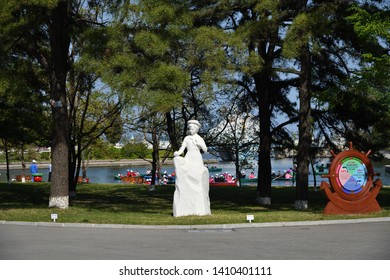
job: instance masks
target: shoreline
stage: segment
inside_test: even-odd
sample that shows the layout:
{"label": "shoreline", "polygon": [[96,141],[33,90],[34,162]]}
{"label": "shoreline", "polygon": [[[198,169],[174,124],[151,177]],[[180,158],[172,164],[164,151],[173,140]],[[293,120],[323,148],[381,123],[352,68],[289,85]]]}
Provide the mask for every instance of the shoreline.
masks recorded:
{"label": "shoreline", "polygon": [[[122,160],[90,160],[87,167],[99,167],[120,166],[118,167],[125,166],[131,167],[140,166],[147,166],[152,164],[150,162],[142,159],[132,159],[128,160],[124,159]],[[9,165],[9,169],[15,170],[16,169],[22,169],[22,165],[21,162],[11,162]],[[50,163],[49,161],[38,162],[38,167],[43,169],[48,167]],[[219,161],[211,159],[212,160],[204,160],[204,164],[217,164]],[[173,159],[168,159],[164,161],[163,166],[169,165],[173,165]],[[6,170],[7,167],[5,162],[0,162],[0,170]],[[26,169],[28,169],[31,163],[26,161]]]}

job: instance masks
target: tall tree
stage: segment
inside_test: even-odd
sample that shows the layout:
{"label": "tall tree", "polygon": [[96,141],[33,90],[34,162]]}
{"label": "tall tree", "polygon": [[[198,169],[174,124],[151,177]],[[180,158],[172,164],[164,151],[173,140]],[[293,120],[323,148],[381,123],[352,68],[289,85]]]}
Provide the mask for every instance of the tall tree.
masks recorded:
{"label": "tall tree", "polygon": [[[69,124],[69,189],[71,196],[75,195],[81,167],[83,161],[83,176],[86,176],[85,156],[87,157],[89,147],[100,137],[105,135],[107,139],[114,141],[115,137],[118,141],[122,136],[123,130],[121,116],[123,96],[121,92],[110,88],[102,81],[99,70],[105,67],[104,53],[107,36],[107,31],[110,25],[109,13],[112,2],[102,0],[98,1],[73,1],[72,15],[74,24],[72,28],[71,45],[69,52],[70,69],[67,76],[67,89]],[[93,63],[100,65],[100,69],[94,68]],[[95,59],[89,60],[92,54],[100,60]]]}
{"label": "tall tree", "polygon": [[[211,82],[208,82],[208,87],[205,91],[205,83],[200,85],[199,79],[206,80],[212,71],[205,74],[200,71],[199,61],[206,67],[213,68],[207,64],[212,58],[205,46],[203,50],[194,46],[198,46],[205,37],[210,44],[215,38],[212,34],[204,37],[204,32],[193,30],[193,19],[187,1],[174,1],[156,0],[154,1],[141,1],[128,5],[124,2],[117,6],[113,13],[114,21],[105,34],[102,44],[104,48],[100,57],[95,55],[90,61],[96,61],[103,57],[103,63],[99,63],[102,79],[113,88],[126,94],[128,102],[127,111],[145,112],[145,110],[160,117],[165,116],[162,120],[166,126],[155,126],[160,129],[164,128],[158,135],[166,131],[171,143],[171,148],[175,151],[179,146],[180,138],[184,137],[186,121],[192,118],[197,118],[206,114],[205,106],[212,98]],[[209,55],[207,60],[204,55]]]}
{"label": "tall tree", "polygon": [[[301,7],[298,14],[293,20],[287,32],[283,52],[286,56],[295,57],[300,66],[299,75],[300,79],[299,94],[300,103],[299,114],[299,142],[297,159],[298,163],[296,198],[296,209],[304,209],[308,208],[308,169],[311,147],[311,131],[315,128],[319,128],[322,133],[334,133],[332,137],[326,137],[330,143],[334,142],[336,133],[340,133],[349,140],[355,139],[357,143],[362,144],[364,138],[361,132],[372,126],[371,118],[378,120],[378,114],[371,112],[367,115],[361,112],[372,110],[374,103],[369,95],[360,93],[356,77],[362,78],[362,75],[357,75],[358,64],[363,63],[361,52],[368,49],[375,53],[383,53],[384,46],[380,47],[378,41],[370,39],[359,40],[358,34],[351,24],[346,20],[355,6],[360,1],[339,1],[333,2],[311,1],[301,1]],[[312,116],[311,112],[312,101],[316,101],[318,105]],[[372,9],[371,5],[363,5],[364,9],[358,8],[360,12]],[[386,112],[385,108],[377,103],[380,112]],[[328,117],[336,113],[338,117],[329,119]],[[319,122],[327,122],[326,128]],[[312,100],[313,89],[316,99]],[[365,89],[371,91],[368,85]],[[352,137],[355,133],[359,137]],[[367,80],[363,83],[367,86]],[[317,121],[316,126],[313,121]]]}
{"label": "tall tree", "polygon": [[308,182],[310,155],[312,136],[311,100],[312,92],[312,67],[311,52],[310,48],[312,32],[310,26],[315,23],[309,22],[307,14],[307,1],[300,1],[299,13],[294,19],[288,30],[286,37],[286,41],[284,45],[284,54],[291,54],[296,57],[300,64],[300,69],[298,73],[299,77],[299,101],[298,130],[299,140],[297,158],[296,196],[295,208],[300,209],[307,209],[308,205]]}
{"label": "tall tree", "polygon": [[69,128],[67,104],[66,85],[66,80],[69,69],[69,62],[68,55],[70,43],[72,1],[68,0],[60,0],[54,8],[48,11],[47,26],[48,30],[50,53],[48,58],[43,62],[48,73],[50,86],[49,90],[52,107],[53,125],[51,149],[52,147],[52,175],[49,202],[49,207],[65,208],[69,207],[69,194],[68,190],[69,178],[68,179],[69,172],[68,165],[64,165],[63,162],[68,162],[69,150],[68,142],[69,140]]}
{"label": "tall tree", "polygon": [[[96,78],[81,71],[75,76],[76,80],[74,86],[70,86],[71,82],[68,83],[68,90],[70,122],[70,145],[69,150],[70,154],[69,167],[69,190],[71,196],[75,196],[77,184],[79,181],[79,176],[82,165],[82,160],[90,147],[93,144],[101,137],[105,135],[107,139],[117,143],[123,135],[123,124],[120,115],[122,108],[120,96],[114,92],[103,92],[103,90],[97,88]],[[68,80],[72,82],[73,71],[70,71]],[[83,172],[87,173],[85,167]]]}
{"label": "tall tree", "polygon": [[[47,108],[43,104],[45,99],[42,93],[41,88],[42,84],[36,81],[40,73],[39,69],[26,61],[25,57],[9,53],[9,45],[3,43],[0,48],[0,108],[2,113],[0,117],[0,138],[4,146],[6,156],[7,172],[7,180],[11,181],[9,170],[9,155],[8,151],[12,148],[19,148],[27,144],[36,143],[44,143],[46,138],[50,137],[50,126],[48,120]],[[46,140],[46,145],[49,145]]]}
{"label": "tall tree", "polygon": [[52,182],[49,203],[49,207],[67,208],[69,204],[68,193],[68,167],[62,163],[68,161],[68,140],[69,136],[66,93],[66,78],[69,68],[68,54],[70,42],[72,1],[67,0],[52,1],[48,0],[31,3],[22,1],[2,1],[1,21],[3,41],[8,45],[10,53],[22,55],[32,63],[37,64],[43,69],[47,78],[48,90],[48,94],[51,100],[52,108],[53,127],[52,134],[52,155],[53,165]]}
{"label": "tall tree", "polygon": [[231,4],[231,8],[225,10],[226,14],[224,20],[220,23],[228,32],[232,34],[228,54],[236,68],[237,74],[233,76],[236,80],[236,84],[242,88],[246,93],[245,99],[256,104],[259,114],[260,133],[258,167],[259,165],[257,201],[261,204],[271,204],[271,154],[273,138],[273,120],[277,112],[290,114],[294,114],[287,97],[288,89],[296,80],[288,77],[283,81],[279,72],[287,70],[282,70],[283,64],[281,60],[282,36],[286,21],[291,20],[292,15],[295,11],[293,2],[287,1],[248,1],[243,4]]}
{"label": "tall tree", "polygon": [[[49,202],[50,207],[68,208],[69,204],[68,188],[74,189],[75,162],[81,163],[75,156],[75,146],[85,147],[84,143],[90,143],[92,137],[88,140],[79,138],[88,133],[84,130],[79,133],[92,118],[106,119],[100,122],[95,122],[95,126],[89,126],[89,136],[103,134],[114,121],[118,114],[118,99],[112,103],[105,101],[106,106],[101,107],[100,115],[91,111],[92,106],[88,106],[98,100],[92,81],[98,80],[84,64],[75,71],[75,64],[80,62],[81,49],[85,53],[85,49],[92,46],[95,52],[99,52],[100,45],[93,45],[94,40],[88,35],[92,34],[91,30],[103,25],[105,20],[103,14],[107,9],[107,1],[51,0],[43,0],[41,1],[2,1],[2,7],[0,20],[2,29],[1,35],[3,40],[8,47],[9,54],[22,57],[32,65],[40,70],[41,92],[46,93],[46,100],[51,109],[52,119],[51,145],[52,149],[52,173],[51,190]],[[85,105],[84,110],[90,110],[91,115],[86,111],[76,113],[78,105]],[[92,130],[102,124],[106,125],[98,133]],[[79,149],[80,154],[83,149]]]}

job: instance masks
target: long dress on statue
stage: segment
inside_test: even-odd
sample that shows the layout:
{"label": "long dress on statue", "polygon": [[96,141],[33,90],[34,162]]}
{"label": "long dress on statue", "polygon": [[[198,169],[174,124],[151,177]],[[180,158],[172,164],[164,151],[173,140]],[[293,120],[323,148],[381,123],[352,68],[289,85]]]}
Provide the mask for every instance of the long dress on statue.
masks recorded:
{"label": "long dress on statue", "polygon": [[173,217],[193,215],[211,215],[209,195],[209,174],[208,169],[204,166],[202,157],[199,146],[200,146],[202,150],[207,151],[207,148],[202,138],[196,134],[197,135],[186,136],[182,146],[178,153],[181,154],[187,147],[187,152],[184,158],[180,156],[174,156],[174,163],[176,172],[175,187],[173,206]]}

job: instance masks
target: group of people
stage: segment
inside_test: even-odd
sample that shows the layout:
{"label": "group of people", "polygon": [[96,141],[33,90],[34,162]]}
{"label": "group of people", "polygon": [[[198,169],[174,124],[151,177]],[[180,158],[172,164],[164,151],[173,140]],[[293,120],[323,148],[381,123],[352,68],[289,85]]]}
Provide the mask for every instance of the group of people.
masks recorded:
{"label": "group of people", "polygon": [[[216,174],[215,176],[211,176],[209,180],[210,183],[217,182],[225,182],[232,183],[236,182],[236,181],[235,177],[231,174],[229,174],[226,172],[222,174]],[[254,171],[253,171],[249,174],[248,178],[251,179],[255,179],[256,177]],[[247,178],[245,171],[242,171],[241,174],[241,179],[243,179]]]}
{"label": "group of people", "polygon": [[[151,184],[152,178],[152,172],[149,168],[145,173],[145,175],[141,175],[138,171],[139,170],[131,170],[127,169],[126,176],[122,174],[118,173],[116,177],[119,177],[120,179],[128,177],[140,177],[142,176],[144,180],[144,183],[149,184]],[[170,174],[166,171],[161,175],[161,177],[159,180],[159,177],[156,173],[156,183],[160,180],[160,184],[173,184],[175,181],[175,171]]]}
{"label": "group of people", "polygon": [[176,176],[175,172],[173,172],[170,174],[166,171],[164,171],[163,175],[162,173],[162,177],[161,184],[167,185],[165,184],[171,184],[175,182],[175,174]]}
{"label": "group of people", "polygon": [[[247,178],[251,179],[255,179],[256,177],[254,171],[251,171],[249,177]],[[246,178],[246,174],[245,171],[242,171],[241,174],[241,178],[244,179]]]}
{"label": "group of people", "polygon": [[128,177],[136,177],[140,176],[140,174],[136,169],[135,171],[131,170],[128,169],[126,175]]}
{"label": "group of people", "polygon": [[271,176],[274,179],[283,178],[288,179],[292,179],[294,176],[294,169],[290,167],[290,169],[288,170],[283,170],[283,173],[279,170],[277,174],[276,175],[275,171],[272,171]]}
{"label": "group of people", "polygon": [[116,175],[120,178],[127,177],[136,177],[140,176],[140,174],[137,170],[133,171],[134,170],[127,169],[126,174],[126,176],[120,173],[119,173]]}
{"label": "group of people", "polygon": [[211,176],[209,180],[209,183],[218,182],[223,182],[234,183],[236,181],[233,175],[226,172],[222,174],[216,174],[215,176]]}

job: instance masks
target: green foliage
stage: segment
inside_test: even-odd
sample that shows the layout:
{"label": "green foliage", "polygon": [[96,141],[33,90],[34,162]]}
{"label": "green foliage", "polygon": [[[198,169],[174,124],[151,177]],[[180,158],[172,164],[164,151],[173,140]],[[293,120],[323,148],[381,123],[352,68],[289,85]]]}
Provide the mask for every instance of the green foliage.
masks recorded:
{"label": "green foliage", "polygon": [[122,158],[132,159],[137,158],[150,158],[151,154],[150,150],[148,150],[146,144],[142,143],[133,143],[132,142],[125,144],[121,149],[121,154]]}
{"label": "green foliage", "polygon": [[118,117],[108,128],[105,133],[106,137],[109,142],[110,143],[115,145],[117,143],[121,140],[124,130],[123,125],[123,121],[122,119]]}
{"label": "green foliage", "polygon": [[350,8],[351,15],[345,18],[352,23],[356,32],[362,40],[368,40],[377,41],[379,37],[386,38],[388,41],[390,38],[390,16],[388,12],[385,7],[381,10],[374,11],[365,9],[356,5],[355,5]]}
{"label": "green foliage", "polygon": [[189,49],[187,49],[188,53],[189,65],[193,67],[197,67],[211,71],[221,71],[223,66],[226,66],[226,55],[223,47],[226,43],[228,38],[226,34],[219,29],[215,27],[211,26],[203,26],[198,28],[191,30],[190,35],[192,38],[190,42]]}
{"label": "green foliage", "polygon": [[183,71],[177,66],[164,63],[160,63],[147,71],[146,81],[147,85],[143,91],[143,98],[139,101],[140,105],[150,108],[150,110],[158,112],[167,112],[181,104],[182,98],[181,99],[183,89],[188,83],[188,74]]}
{"label": "green foliage", "polygon": [[121,148],[117,148],[113,145],[107,142],[101,140],[97,140],[91,147],[91,159],[126,159],[151,158],[151,152],[144,143],[138,143],[130,142],[126,144]]}
{"label": "green foliage", "polygon": [[381,61],[370,67],[359,72],[359,76],[354,79],[349,80],[345,85],[346,90],[337,92],[337,95],[329,95],[327,99],[330,105],[329,110],[335,113],[339,121],[349,124],[349,128],[346,132],[346,136],[363,150],[370,149],[374,151],[389,147],[390,127],[390,85],[388,77],[390,64],[384,61]]}
{"label": "green foliage", "polygon": [[111,144],[108,143],[101,140],[97,140],[90,148],[91,148],[91,152],[90,153],[91,159],[117,159],[121,158],[120,154],[120,150],[116,148]]}
{"label": "green foliage", "polygon": [[[346,18],[353,28],[356,43],[352,45],[359,51],[356,55],[360,57],[359,64],[359,68],[349,77],[344,80],[344,86],[334,90],[338,93],[333,96],[330,94],[324,98],[328,99],[330,105],[329,110],[336,114],[338,120],[346,124],[345,138],[351,140],[363,150],[371,149],[375,151],[385,148],[389,146],[390,126],[390,83],[389,79],[390,71],[390,57],[386,52],[390,44],[390,16],[388,12],[371,6],[365,6],[359,7],[355,5],[348,10],[350,12]],[[344,34],[347,36],[352,34]]]}
{"label": "green foliage", "polygon": [[311,29],[312,23],[309,18],[309,14],[303,13],[296,16],[293,21],[291,26],[288,29],[285,40],[283,46],[283,55],[288,58],[296,58],[301,54],[302,48],[308,44],[312,38]]}
{"label": "green foliage", "polygon": [[163,56],[169,49],[169,42],[167,38],[163,38],[157,34],[154,33],[150,31],[144,30],[146,31],[141,31],[137,33],[134,39],[134,41],[135,45],[141,49],[146,55],[151,56]]}
{"label": "green foliage", "polygon": [[42,90],[42,85],[39,81],[41,77],[41,72],[33,65],[31,65],[21,56],[10,54],[6,49],[0,50],[3,67],[0,68],[0,108],[2,113],[0,116],[0,138],[4,139],[16,145],[41,141],[50,135],[50,124],[48,111],[44,104],[45,100]]}

